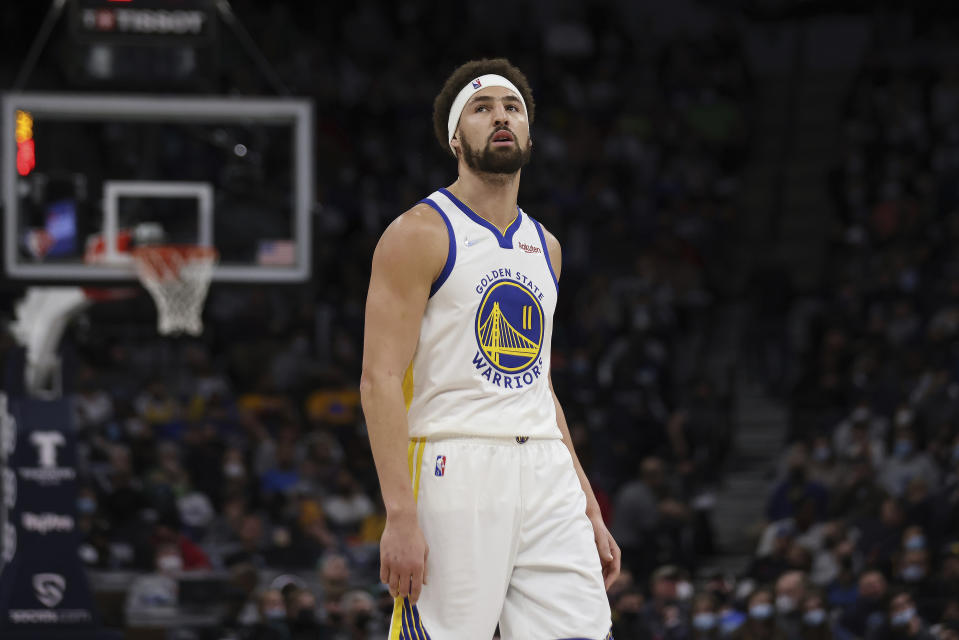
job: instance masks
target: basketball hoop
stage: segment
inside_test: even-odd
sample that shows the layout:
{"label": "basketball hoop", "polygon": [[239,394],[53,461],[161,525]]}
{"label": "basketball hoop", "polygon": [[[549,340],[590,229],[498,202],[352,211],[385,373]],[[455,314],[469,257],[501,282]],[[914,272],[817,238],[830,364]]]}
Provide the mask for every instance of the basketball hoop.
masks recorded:
{"label": "basketball hoop", "polygon": [[164,335],[182,332],[197,335],[202,333],[201,313],[218,256],[218,252],[212,247],[188,245],[149,245],[135,248],[131,251],[139,280],[152,296],[158,309],[158,331]]}

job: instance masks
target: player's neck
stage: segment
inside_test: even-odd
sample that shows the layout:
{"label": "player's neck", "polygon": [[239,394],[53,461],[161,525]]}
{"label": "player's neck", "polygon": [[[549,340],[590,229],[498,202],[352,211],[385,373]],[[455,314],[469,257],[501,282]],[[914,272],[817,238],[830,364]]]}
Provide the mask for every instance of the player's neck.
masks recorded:
{"label": "player's neck", "polygon": [[517,203],[520,175],[520,170],[511,175],[478,173],[467,171],[461,171],[458,178],[448,189],[452,193],[477,214],[494,225],[503,232],[517,216]]}

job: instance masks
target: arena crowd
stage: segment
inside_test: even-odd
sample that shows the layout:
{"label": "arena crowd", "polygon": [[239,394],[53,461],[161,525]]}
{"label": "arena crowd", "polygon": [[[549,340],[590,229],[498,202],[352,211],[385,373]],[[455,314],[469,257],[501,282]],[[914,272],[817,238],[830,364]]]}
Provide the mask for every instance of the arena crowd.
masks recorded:
{"label": "arena crowd", "polygon": [[[207,331],[201,339],[162,340],[123,326],[123,302],[104,303],[71,329],[65,341],[80,361],[73,404],[81,451],[78,523],[84,537],[80,555],[93,573],[132,573],[124,614],[177,609],[183,574],[221,575],[224,585],[215,623],[195,632],[198,639],[385,638],[393,602],[378,580],[378,541],[385,520],[359,402],[363,309],[372,248],[386,223],[452,177],[452,161],[431,145],[430,107],[439,83],[456,63],[482,52],[504,52],[531,77],[538,108],[533,161],[522,177],[521,206],[556,234],[565,247],[552,373],[579,455],[624,555],[624,572],[609,593],[619,640],[707,638],[959,638],[959,386],[954,344],[959,327],[959,275],[951,249],[959,238],[959,75],[953,67],[901,68],[871,58],[850,91],[842,159],[831,184],[844,226],[831,254],[833,278],[817,292],[792,353],[799,366],[788,381],[791,431],[752,561],[740,576],[707,570],[702,558],[716,552],[709,495],[721,483],[733,432],[730,383],[704,372],[725,274],[751,138],[753,82],[737,30],[721,21],[697,34],[645,37],[627,3],[612,3],[549,21],[539,3],[527,3],[492,42],[463,32],[441,57],[428,55],[427,43],[445,39],[441,19],[422,21],[414,2],[379,11],[376,3],[315,7],[242,2],[233,5],[293,93],[317,100],[318,212],[313,283],[304,288],[214,287],[205,314]],[[263,91],[250,66],[232,65],[225,82],[239,94]],[[529,22],[548,25],[534,38],[520,27]]]}

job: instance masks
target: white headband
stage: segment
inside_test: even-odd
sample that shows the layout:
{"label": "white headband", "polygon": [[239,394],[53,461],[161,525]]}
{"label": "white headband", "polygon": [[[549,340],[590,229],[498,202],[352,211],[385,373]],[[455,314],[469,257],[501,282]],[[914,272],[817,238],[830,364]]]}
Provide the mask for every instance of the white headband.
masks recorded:
{"label": "white headband", "polygon": [[[466,84],[453,101],[448,120],[448,137],[451,142],[462,113],[469,99],[475,92],[485,88],[498,86],[506,88],[515,93],[526,112],[526,105],[521,93],[514,84],[504,77],[496,74],[487,74],[477,78]],[[450,143],[450,147],[455,155],[455,150]]]}

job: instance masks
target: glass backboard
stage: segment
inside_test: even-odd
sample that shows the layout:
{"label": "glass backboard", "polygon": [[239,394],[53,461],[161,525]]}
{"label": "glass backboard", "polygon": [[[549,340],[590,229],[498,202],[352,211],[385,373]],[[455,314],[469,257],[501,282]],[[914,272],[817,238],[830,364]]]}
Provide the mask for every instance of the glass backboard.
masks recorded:
{"label": "glass backboard", "polygon": [[313,136],[312,105],[308,100],[71,94],[9,93],[2,95],[2,181],[4,208],[4,264],[8,278],[35,281],[78,282],[137,279],[126,250],[137,243],[190,244],[215,247],[221,256],[212,280],[222,282],[301,282],[311,277],[311,214],[314,203],[312,142]]}

